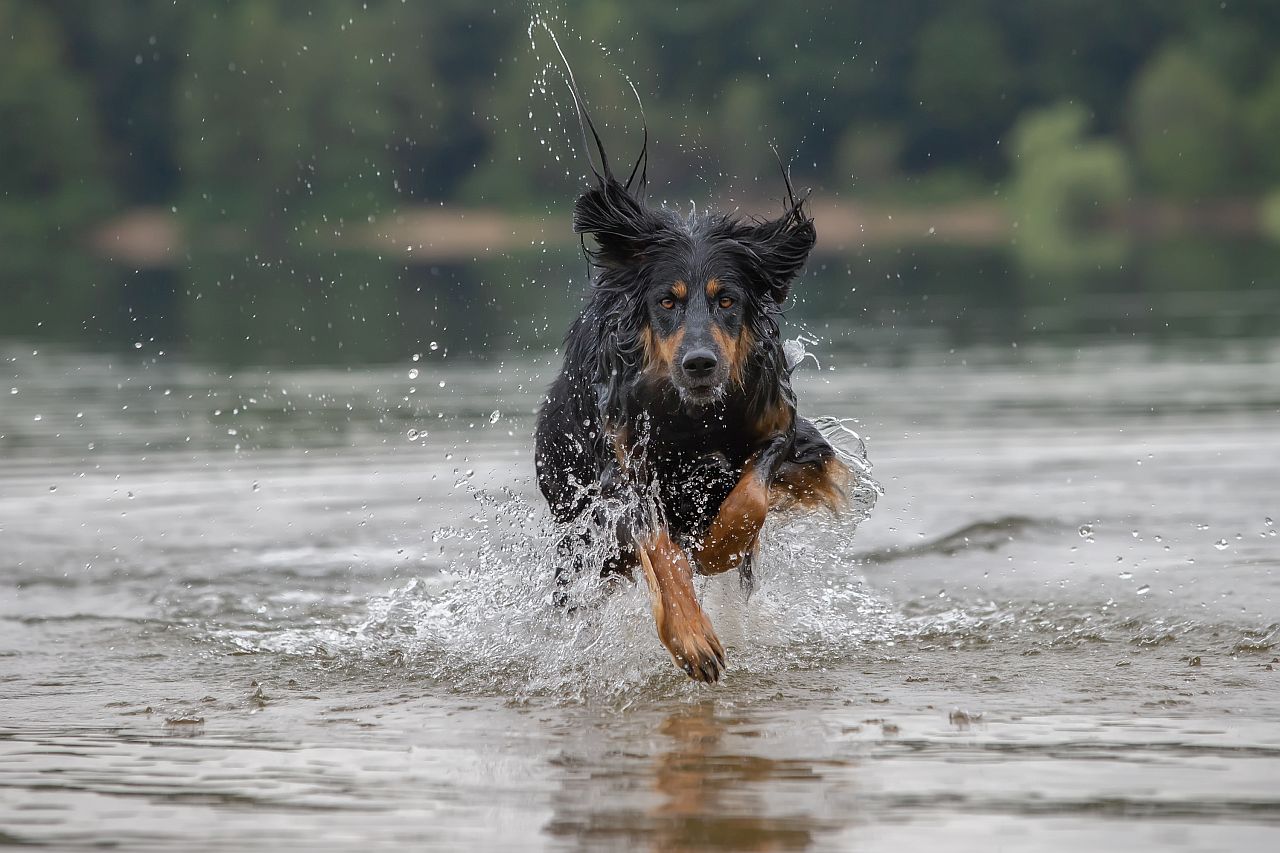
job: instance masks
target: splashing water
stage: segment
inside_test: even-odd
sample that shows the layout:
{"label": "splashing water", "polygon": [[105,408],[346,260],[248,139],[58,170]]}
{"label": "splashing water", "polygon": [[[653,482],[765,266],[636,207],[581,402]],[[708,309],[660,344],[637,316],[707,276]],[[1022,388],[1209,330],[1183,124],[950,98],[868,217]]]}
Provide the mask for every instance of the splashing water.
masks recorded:
{"label": "splashing water", "polygon": [[[540,145],[557,165],[579,155],[592,170],[590,146],[586,137],[587,129],[583,124],[584,116],[574,95],[567,107],[556,98],[555,87],[549,82],[554,75],[560,77],[570,94],[576,86],[572,67],[556,32],[572,33],[569,22],[563,18],[553,21],[549,12],[542,10],[531,15],[526,29],[530,50],[540,65],[532,80],[529,92],[531,102],[544,101],[554,113],[554,119],[545,118],[546,128],[540,129],[532,105],[528,112],[531,128]],[[591,40],[592,45],[614,74],[618,75],[635,98],[636,106],[644,127],[644,105],[638,89],[629,75],[622,70],[612,58],[614,51],[602,43]],[[575,117],[582,136],[581,149],[574,154],[576,147],[570,125],[565,120],[570,116]],[[550,59],[544,59],[538,43],[539,34],[546,34],[553,47]],[[599,116],[601,107],[606,105],[598,105],[592,110]],[[563,177],[571,177],[570,170],[564,169]],[[599,126],[607,128],[608,122],[604,119]],[[646,172],[641,178],[642,185],[648,177]],[[576,40],[583,42],[582,36],[578,35]]]}
{"label": "splashing water", "polygon": [[[473,552],[370,601],[364,613],[334,624],[258,633],[228,631],[222,636],[239,650],[318,658],[339,664],[371,659],[390,660],[460,691],[501,694],[514,698],[549,695],[569,700],[616,697],[642,690],[665,692],[696,690],[673,666],[655,636],[645,584],[598,577],[608,547],[586,544],[585,565],[589,567],[571,587],[571,600],[581,604],[569,610],[552,605],[555,570],[566,535],[580,542],[582,529],[558,529],[543,510],[510,490],[473,490],[477,509],[470,526],[442,528],[431,539],[469,546]],[[701,600],[729,654],[729,678],[810,668],[890,633],[894,618],[888,606],[866,589],[858,572],[851,542],[858,523],[866,517],[879,494],[860,438],[841,420],[822,417],[816,421],[849,468],[849,508],[839,519],[820,514],[771,517],[763,530],[756,562],[756,590],[748,599],[734,575],[696,579]],[[614,520],[633,508],[599,503],[591,508]]]}
{"label": "splashing water", "polygon": [[[510,697],[551,696],[572,700],[635,694],[637,689],[679,693],[700,690],[675,669],[656,637],[645,584],[601,579],[596,571],[584,571],[570,589],[576,609],[557,608],[551,603],[566,530],[555,527],[542,505],[511,491],[475,488],[464,478],[457,483],[477,505],[469,524],[438,529],[429,539],[463,553],[393,589],[309,621],[219,628],[203,623],[203,634],[240,652],[271,653],[338,666],[391,660],[420,676],[463,692],[499,694]],[[755,562],[756,589],[748,601],[735,575],[696,579],[698,594],[729,654],[728,680],[808,668],[890,634],[894,618],[887,605],[865,588],[852,544],[853,534],[879,496],[860,436],[843,419],[821,418],[814,420],[849,470],[849,509],[839,518],[795,515],[769,518]],[[534,137],[561,171],[576,147],[571,128],[577,108],[556,99],[556,79],[571,72],[551,24],[564,33],[569,25],[538,12],[528,23],[528,39],[540,66],[531,84],[529,119]],[[805,349],[818,341],[802,336],[786,343],[790,366],[815,357]],[[598,569],[607,556],[604,544],[587,545],[584,564]],[[403,432],[409,442],[421,442],[429,433],[416,426]],[[537,44],[543,33],[555,47],[545,62]],[[609,64],[640,101],[633,81],[610,59]],[[410,382],[422,377],[418,352],[407,372]],[[630,508],[608,505],[604,515],[615,518]],[[497,408],[487,418],[492,426],[505,416]],[[535,118],[535,103],[547,105]],[[592,42],[607,58],[611,51]]]}
{"label": "splashing water", "polygon": [[815,366],[820,369],[820,363],[815,353],[809,351],[808,347],[819,343],[818,339],[801,333],[795,338],[786,340],[782,343],[788,369],[794,370],[804,362],[806,358],[811,358]]}

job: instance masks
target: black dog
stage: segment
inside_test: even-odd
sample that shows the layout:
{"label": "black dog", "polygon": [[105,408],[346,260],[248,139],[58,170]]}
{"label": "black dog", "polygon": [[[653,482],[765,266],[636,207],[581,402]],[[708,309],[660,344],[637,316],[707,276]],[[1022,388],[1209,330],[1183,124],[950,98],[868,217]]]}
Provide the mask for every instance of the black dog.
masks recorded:
{"label": "black dog", "polygon": [[[579,114],[593,134],[600,162],[595,185],[576,200],[573,224],[576,233],[593,235],[597,247],[588,253],[595,276],[588,303],[567,334],[564,367],[545,398],[536,427],[536,468],[540,488],[560,523],[593,518],[598,531],[604,517],[595,509],[609,499],[632,509],[605,532],[617,545],[603,572],[629,575],[640,565],[648,585],[658,636],[678,667],[695,680],[715,682],[724,669],[724,650],[694,594],[692,573],[717,574],[737,567],[749,585],[751,556],[768,511],[793,507],[842,509],[849,472],[814,425],[798,416],[778,326],[781,307],[816,241],[815,225],[786,177],[786,211],[769,221],[710,214],[688,217],[644,204],[646,144],[625,184],[614,177],[595,129],[571,81]],[[557,578],[567,584],[569,571],[562,565]]]}

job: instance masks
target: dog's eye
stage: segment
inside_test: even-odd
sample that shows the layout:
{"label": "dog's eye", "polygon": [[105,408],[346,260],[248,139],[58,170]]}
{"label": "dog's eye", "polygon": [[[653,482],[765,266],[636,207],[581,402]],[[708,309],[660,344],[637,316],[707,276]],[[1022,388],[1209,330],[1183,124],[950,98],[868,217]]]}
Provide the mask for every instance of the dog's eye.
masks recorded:
{"label": "dog's eye", "polygon": [[719,299],[718,305],[723,309],[731,308],[735,304],[735,300],[732,297],[724,296]]}
{"label": "dog's eye", "polygon": [[660,305],[665,309],[670,310],[674,308],[676,304],[675,299],[669,296],[660,300]]}

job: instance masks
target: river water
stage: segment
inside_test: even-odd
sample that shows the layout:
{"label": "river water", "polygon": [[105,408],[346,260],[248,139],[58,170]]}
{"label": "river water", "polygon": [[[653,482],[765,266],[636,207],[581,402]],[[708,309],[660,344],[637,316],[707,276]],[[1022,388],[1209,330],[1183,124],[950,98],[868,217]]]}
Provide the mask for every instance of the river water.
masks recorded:
{"label": "river water", "polygon": [[482,358],[455,341],[370,365],[235,364],[170,352],[150,337],[122,347],[9,336],[0,351],[0,843],[145,849],[918,849],[1264,850],[1280,844],[1280,444],[1280,341],[1269,335],[1092,334],[1061,338],[991,332],[951,341],[921,321],[906,347],[883,315],[829,336],[796,377],[802,413],[844,418],[862,437],[884,496],[855,533],[848,521],[804,520],[770,527],[755,594],[747,601],[732,577],[707,581],[700,591],[729,653],[728,676],[715,688],[688,683],[656,643],[643,589],[622,589],[570,615],[548,606],[554,549],[531,474],[532,416],[558,360],[550,345]]}

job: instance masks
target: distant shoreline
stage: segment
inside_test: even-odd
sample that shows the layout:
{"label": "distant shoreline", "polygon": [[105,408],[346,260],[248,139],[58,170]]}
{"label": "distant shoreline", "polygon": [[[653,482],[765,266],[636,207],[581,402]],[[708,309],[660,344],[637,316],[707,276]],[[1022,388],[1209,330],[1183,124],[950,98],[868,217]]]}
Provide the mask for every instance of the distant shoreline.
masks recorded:
{"label": "distant shoreline", "polygon": [[[546,246],[565,247],[574,244],[568,209],[541,216],[510,214],[495,208],[435,207],[410,207],[375,221],[335,227],[327,244],[333,248],[375,251],[402,256],[409,263],[463,261]],[[842,253],[869,246],[941,244],[969,246],[996,246],[1014,239],[1017,225],[1007,206],[995,199],[973,199],[924,207],[905,207],[865,202],[833,204],[814,203],[812,210],[819,227],[819,253]],[[1227,236],[1255,236],[1261,234],[1257,202],[1227,198],[1193,205],[1152,200],[1136,202],[1104,219],[1102,231],[1126,233],[1140,240],[1196,232]],[[87,244],[96,254],[113,261],[154,269],[182,264],[193,243],[179,215],[160,208],[147,207],[123,211],[90,231]],[[209,230],[201,247],[235,252],[253,243],[233,225]],[[764,210],[768,204],[747,208]]]}

